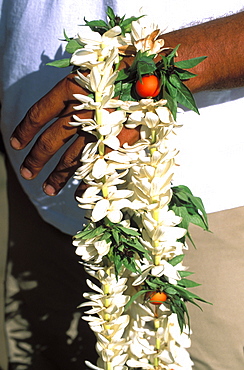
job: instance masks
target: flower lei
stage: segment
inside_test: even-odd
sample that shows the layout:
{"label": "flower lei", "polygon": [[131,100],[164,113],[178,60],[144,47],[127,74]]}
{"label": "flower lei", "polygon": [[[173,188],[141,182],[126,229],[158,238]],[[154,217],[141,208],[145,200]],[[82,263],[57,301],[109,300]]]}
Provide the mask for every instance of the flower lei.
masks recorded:
{"label": "flower lei", "polygon": [[[177,124],[176,119],[178,103],[198,112],[192,95],[182,81],[196,76],[183,68],[192,68],[206,57],[196,58],[181,62],[174,61],[179,45],[175,49],[164,48],[164,40],[158,36],[162,33],[155,25],[145,26],[146,17],[119,18],[108,8],[108,23],[101,20],[86,22],[91,34],[88,39],[81,36],[72,39],[65,36],[67,43],[66,49],[72,57],[48,64],[62,67],[73,65],[77,74],[76,81],[90,93],[86,95],[78,94],[73,95],[81,103],[73,109],[94,111],[93,119],[82,119],[75,115],[71,125],[79,125],[81,129],[94,135],[97,140],[86,145],[81,157],[81,165],[74,176],[89,185],[82,196],[77,198],[80,208],[88,210],[88,224],[73,237],[73,243],[87,273],[99,281],[97,285],[88,279],[87,284],[92,291],[83,295],[88,300],[79,307],[92,306],[82,318],[88,322],[97,339],[96,349],[99,357],[96,365],[86,362],[86,366],[96,370],[155,369],[168,370],[191,369],[193,364],[187,351],[190,344],[190,328],[186,301],[197,305],[196,301],[205,301],[186,289],[199,285],[187,278],[190,274],[183,265],[184,251],[187,247],[186,236],[192,240],[188,230],[189,222],[208,230],[207,217],[201,200],[193,195],[187,186],[172,186],[178,150],[174,146]],[[135,81],[142,81],[145,75],[155,75],[160,82],[160,93],[155,97],[141,98],[135,88]],[[121,147],[117,136],[123,128],[134,129],[140,125],[140,139],[133,145],[126,144]],[[129,55],[135,56],[132,65],[126,69],[119,70],[121,59]],[[84,69],[89,73],[83,74]]]}

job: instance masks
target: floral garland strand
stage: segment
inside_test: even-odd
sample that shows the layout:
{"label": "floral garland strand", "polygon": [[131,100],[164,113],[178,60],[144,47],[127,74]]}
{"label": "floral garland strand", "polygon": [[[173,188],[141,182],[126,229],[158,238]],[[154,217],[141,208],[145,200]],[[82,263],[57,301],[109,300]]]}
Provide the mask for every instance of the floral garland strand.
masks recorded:
{"label": "floral garland strand", "polygon": [[[76,171],[75,178],[84,181],[88,186],[83,195],[77,199],[80,207],[87,210],[90,222],[74,236],[73,244],[87,272],[98,281],[98,286],[88,279],[87,283],[92,292],[83,294],[87,300],[80,307],[92,306],[82,318],[88,322],[97,339],[96,349],[99,357],[96,365],[86,361],[87,366],[96,370],[108,370],[143,369],[166,370],[191,369],[193,364],[187,351],[190,341],[189,317],[186,302],[198,305],[196,301],[205,301],[186,289],[199,285],[187,278],[190,274],[183,265],[184,251],[187,247],[186,236],[192,241],[187,226],[191,222],[208,230],[206,214],[200,198],[195,197],[186,186],[172,186],[178,149],[173,145],[178,125],[176,121],[178,103],[198,112],[192,95],[182,81],[195,76],[184,68],[192,68],[206,57],[195,58],[182,62],[175,62],[178,48],[164,48],[164,41],[161,37],[161,32],[156,25],[145,25],[146,17],[119,18],[108,8],[108,22],[100,21],[85,22],[92,34],[86,38],[80,36],[70,39],[65,35],[67,43],[66,50],[73,55],[69,58],[48,64],[60,67],[75,65],[76,81],[89,93],[73,95],[81,103],[73,109],[94,111],[94,119],[82,119],[75,115],[71,123],[94,135],[98,141],[87,144],[81,156],[81,167]],[[126,144],[121,148],[117,137],[125,125],[129,130],[140,126],[140,139],[133,145]],[[130,68],[119,70],[121,59],[128,56],[135,56]],[[148,90],[144,85],[147,78],[154,86]],[[83,74],[84,69],[89,73]]]}

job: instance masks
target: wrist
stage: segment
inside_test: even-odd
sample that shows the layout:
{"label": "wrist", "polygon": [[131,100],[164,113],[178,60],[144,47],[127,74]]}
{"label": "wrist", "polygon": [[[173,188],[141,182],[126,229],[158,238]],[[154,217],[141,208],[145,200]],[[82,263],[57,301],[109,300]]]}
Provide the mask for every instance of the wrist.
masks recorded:
{"label": "wrist", "polygon": [[243,53],[244,31],[243,27],[244,15],[244,11],[230,16],[221,18],[194,26],[182,29],[165,34],[161,36],[165,41],[165,46],[174,47],[180,44],[176,61],[184,60],[202,56],[208,56],[205,60],[189,71],[196,74],[197,76],[185,82],[192,92],[196,92],[204,90],[215,89],[221,89],[237,87],[244,85],[244,73],[243,66],[244,60]]}

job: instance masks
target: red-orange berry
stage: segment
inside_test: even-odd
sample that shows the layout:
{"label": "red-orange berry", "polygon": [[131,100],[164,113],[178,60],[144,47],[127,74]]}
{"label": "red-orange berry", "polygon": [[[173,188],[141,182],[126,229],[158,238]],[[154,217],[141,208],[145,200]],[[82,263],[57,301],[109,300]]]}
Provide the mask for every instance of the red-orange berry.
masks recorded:
{"label": "red-orange berry", "polygon": [[145,297],[146,301],[150,302],[150,303],[155,305],[159,305],[166,301],[168,297],[166,293],[162,292],[151,291],[152,292],[148,291],[150,292],[147,292]]}
{"label": "red-orange berry", "polygon": [[160,81],[158,77],[154,75],[146,75],[142,77],[141,81],[139,80],[136,82],[135,87],[136,92],[140,97],[145,98],[152,98],[157,96],[160,92],[160,87],[161,89],[160,82]]}

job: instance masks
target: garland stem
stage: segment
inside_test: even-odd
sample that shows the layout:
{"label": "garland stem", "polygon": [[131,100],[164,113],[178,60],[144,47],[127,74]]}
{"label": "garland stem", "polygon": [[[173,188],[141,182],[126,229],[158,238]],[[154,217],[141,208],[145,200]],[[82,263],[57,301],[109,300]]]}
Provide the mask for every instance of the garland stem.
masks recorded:
{"label": "garland stem", "polygon": [[[160,326],[160,322],[158,318],[158,308],[156,305],[155,307],[154,318],[155,316],[154,325],[155,332],[156,334]],[[155,345],[155,349],[157,353],[159,353],[161,345],[161,339],[156,337]],[[159,363],[159,359],[156,354],[156,356],[154,358],[154,364],[155,368],[158,368]]]}
{"label": "garland stem", "polygon": [[106,365],[106,370],[113,370],[113,368],[111,362],[107,362]]}
{"label": "garland stem", "polygon": [[[99,108],[96,108],[95,113],[96,123],[100,126],[104,125],[103,124],[102,119],[102,111],[101,107],[97,107]],[[103,141],[104,138],[103,135],[100,135],[99,138],[101,141],[98,147],[99,155],[102,156],[105,154],[105,147]],[[97,91],[95,93],[95,101],[99,103],[101,103],[102,100],[102,96],[101,92]]]}

